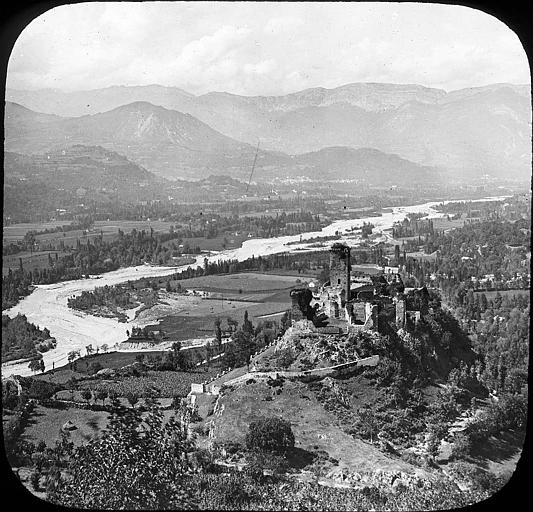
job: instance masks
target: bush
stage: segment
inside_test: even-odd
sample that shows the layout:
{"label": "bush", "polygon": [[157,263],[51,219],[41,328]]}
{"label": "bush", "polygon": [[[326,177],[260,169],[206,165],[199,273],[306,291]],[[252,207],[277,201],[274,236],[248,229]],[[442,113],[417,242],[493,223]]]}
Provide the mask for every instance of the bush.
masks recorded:
{"label": "bush", "polygon": [[453,442],[451,455],[454,460],[467,458],[470,454],[472,443],[468,435],[460,432],[455,435]]}
{"label": "bush", "polygon": [[267,480],[264,474],[264,470],[270,471],[275,478],[281,477],[289,468],[289,464],[285,456],[272,453],[267,453],[255,451],[247,454],[246,460],[247,464],[245,472],[254,482],[263,482]]}
{"label": "bush", "polygon": [[294,435],[289,422],[281,418],[270,417],[272,418],[261,418],[253,422],[249,426],[249,430],[246,436],[246,445],[249,450],[256,450],[266,452],[285,452],[294,447]]}
{"label": "bush", "polygon": [[34,398],[40,400],[45,400],[51,398],[61,387],[55,384],[41,380],[36,379],[32,379],[29,387],[27,392],[29,398]]}
{"label": "bush", "polygon": [[40,474],[38,471],[34,471],[31,473],[30,482],[32,486],[32,487],[35,491],[39,491],[40,489]]}
{"label": "bush", "polygon": [[231,474],[215,478],[211,475],[203,479],[199,483],[201,490],[201,498],[200,509],[231,510],[243,510],[249,504],[251,497],[246,488],[245,481],[241,475],[235,475]]}
{"label": "bush", "polygon": [[97,361],[95,361],[90,364],[88,368],[88,373],[89,375],[93,375],[95,374],[103,368],[102,364]]}
{"label": "bush", "polygon": [[296,356],[294,352],[291,347],[286,347],[275,352],[271,357],[270,361],[273,367],[281,369],[286,369],[290,367],[292,363],[296,360]]}

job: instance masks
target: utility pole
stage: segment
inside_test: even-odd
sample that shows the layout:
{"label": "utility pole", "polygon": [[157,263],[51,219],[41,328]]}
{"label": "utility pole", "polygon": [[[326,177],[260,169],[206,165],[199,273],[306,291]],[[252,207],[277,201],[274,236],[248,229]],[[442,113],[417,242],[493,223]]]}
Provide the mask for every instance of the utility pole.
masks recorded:
{"label": "utility pole", "polygon": [[259,146],[260,141],[258,139],[258,142],[254,159],[251,171],[246,189],[246,193],[247,195],[248,191],[251,181],[255,167],[257,159]]}

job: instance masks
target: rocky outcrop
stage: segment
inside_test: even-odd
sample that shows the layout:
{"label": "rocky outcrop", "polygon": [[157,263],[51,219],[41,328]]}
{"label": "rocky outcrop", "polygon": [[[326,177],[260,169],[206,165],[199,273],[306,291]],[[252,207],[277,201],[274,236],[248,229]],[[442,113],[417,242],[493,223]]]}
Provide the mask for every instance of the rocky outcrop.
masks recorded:
{"label": "rocky outcrop", "polygon": [[409,473],[401,471],[388,471],[380,469],[373,472],[351,472],[345,468],[339,468],[337,467],[326,474],[326,479],[352,487],[363,487],[367,486],[376,487],[385,487],[395,492],[400,492],[401,490],[417,488],[426,488],[431,484],[432,478],[420,470],[418,470],[413,473]]}

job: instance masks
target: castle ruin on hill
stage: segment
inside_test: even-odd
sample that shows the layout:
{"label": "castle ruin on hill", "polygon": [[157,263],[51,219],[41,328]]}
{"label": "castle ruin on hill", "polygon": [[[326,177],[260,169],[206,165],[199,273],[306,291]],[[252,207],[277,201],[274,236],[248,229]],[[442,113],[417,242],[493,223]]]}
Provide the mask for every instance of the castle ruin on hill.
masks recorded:
{"label": "castle ruin on hill", "polygon": [[427,308],[428,291],[425,287],[406,290],[398,267],[383,267],[378,275],[369,275],[362,271],[352,272],[352,256],[350,247],[342,243],[334,243],[330,251],[330,279],[314,294],[308,289],[295,289],[291,291],[292,305],[291,313],[293,321],[304,319],[311,320],[319,331],[345,333],[370,330],[379,331],[378,313],[385,308],[394,308],[396,328],[403,328],[408,324],[417,324]]}

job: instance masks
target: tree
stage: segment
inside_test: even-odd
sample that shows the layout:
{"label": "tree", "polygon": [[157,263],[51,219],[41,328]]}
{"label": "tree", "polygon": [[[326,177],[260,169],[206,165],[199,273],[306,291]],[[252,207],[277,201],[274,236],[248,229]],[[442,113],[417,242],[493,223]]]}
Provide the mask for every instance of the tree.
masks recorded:
{"label": "tree", "polygon": [[173,368],[179,370],[187,370],[187,360],[183,350],[181,350],[181,342],[174,342],[171,348],[172,350],[170,354],[171,358],[170,358]]}
{"label": "tree", "polygon": [[97,373],[99,371],[103,369],[103,367],[101,363],[97,361],[94,361],[88,365],[88,369],[87,370],[89,375],[93,375]]}
{"label": "tree", "polygon": [[215,339],[219,353],[221,352],[222,338],[221,322],[219,318],[216,318],[214,323],[214,327]]}
{"label": "tree", "polygon": [[41,368],[41,363],[42,359],[32,359],[27,367],[34,373],[40,370]]}
{"label": "tree", "polygon": [[213,354],[213,342],[211,341],[207,341],[205,346],[206,350],[206,370],[204,371],[208,371],[211,361]]}
{"label": "tree", "polygon": [[237,321],[230,317],[228,317],[227,320],[228,327],[231,332],[233,332],[237,329],[238,323]]}
{"label": "tree", "polygon": [[85,399],[88,404],[93,395],[91,390],[89,389],[83,389],[81,393],[82,398]]}
{"label": "tree", "polygon": [[[100,347],[103,352],[107,352],[109,348],[109,346],[108,345],[104,343],[104,344],[100,345],[102,346]],[[128,336],[129,338],[129,335]]]}
{"label": "tree", "polygon": [[105,400],[108,396],[108,392],[104,389],[100,389],[96,391],[96,399],[102,401],[102,403],[103,405]]}
{"label": "tree", "polygon": [[130,404],[132,408],[135,408],[135,406],[139,399],[138,395],[137,395],[134,393],[130,392],[126,394],[126,398]]}
{"label": "tree", "polygon": [[281,418],[273,417],[264,417],[250,423],[248,431],[246,435],[246,447],[252,451],[256,450],[266,452],[284,453],[294,447],[295,438],[289,422]]}
{"label": "tree", "polygon": [[464,433],[460,432],[455,434],[453,442],[452,447],[451,455],[453,459],[464,459],[469,457],[472,446],[472,443],[469,437]]}
{"label": "tree", "polygon": [[94,351],[93,346],[92,348],[92,344],[90,344],[86,346],[86,351],[88,356],[92,354]]}
{"label": "tree", "polygon": [[242,329],[244,333],[252,334],[253,332],[253,325],[248,316],[248,311],[246,310],[245,309],[244,318]]}
{"label": "tree", "polygon": [[243,330],[239,330],[233,335],[233,340],[235,344],[237,360],[237,365],[244,364],[249,365],[252,352],[253,352],[254,347],[252,334],[248,332],[244,332]]}
{"label": "tree", "polygon": [[80,355],[79,351],[75,350],[68,353],[68,357],[67,355],[68,360],[71,370],[74,369],[75,369],[75,365],[73,365],[73,363]]}
{"label": "tree", "polygon": [[364,407],[358,410],[359,420],[357,428],[359,429],[359,433],[370,438],[370,443],[373,443],[374,436],[380,425],[378,420],[373,410],[369,407]]}

